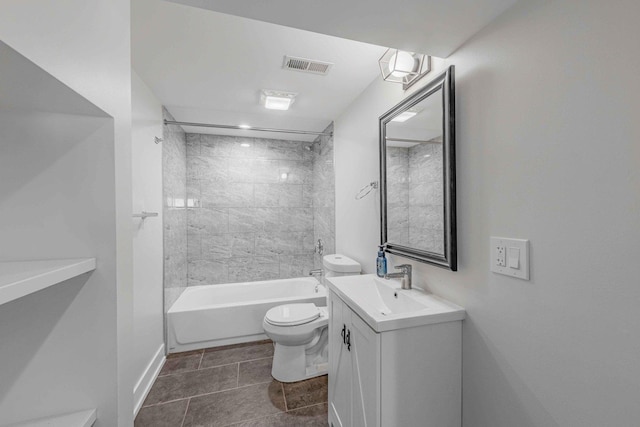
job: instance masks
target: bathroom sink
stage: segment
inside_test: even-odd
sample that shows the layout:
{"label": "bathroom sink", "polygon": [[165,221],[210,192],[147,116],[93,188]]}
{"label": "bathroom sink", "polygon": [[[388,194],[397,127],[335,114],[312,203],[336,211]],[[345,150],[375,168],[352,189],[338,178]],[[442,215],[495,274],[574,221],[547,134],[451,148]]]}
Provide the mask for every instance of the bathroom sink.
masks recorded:
{"label": "bathroom sink", "polygon": [[334,277],[327,278],[330,289],[335,293],[367,323],[374,331],[381,332],[424,325],[464,319],[465,315],[464,309],[420,289],[402,290],[399,281],[381,279],[372,274],[365,275]]}

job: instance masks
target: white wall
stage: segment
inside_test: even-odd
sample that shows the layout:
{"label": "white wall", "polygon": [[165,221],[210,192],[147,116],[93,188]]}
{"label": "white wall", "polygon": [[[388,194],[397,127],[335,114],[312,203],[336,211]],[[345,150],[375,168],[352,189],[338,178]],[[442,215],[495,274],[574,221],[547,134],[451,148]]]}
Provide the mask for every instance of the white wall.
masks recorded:
{"label": "white wall", "polygon": [[159,370],[164,358],[163,307],[163,257],[162,204],[162,143],[156,145],[154,137],[162,137],[162,106],[153,93],[134,71],[132,77],[132,144],[133,208],[136,213],[144,211],[158,213],[158,217],[151,217],[144,220],[133,218],[134,326],[134,370],[136,381],[134,388],[134,411],[138,410]]}
{"label": "white wall", "polygon": [[[456,273],[414,262],[416,283],[467,308],[463,334],[463,419],[466,427],[630,426],[639,424],[640,344],[640,285],[640,225],[640,122],[636,119],[640,106],[640,54],[638,50],[640,4],[633,1],[602,2],[597,0],[537,1],[521,2],[455,52],[446,62],[456,65],[459,269]],[[377,176],[377,117],[401,98],[398,88],[376,81],[336,122],[337,250],[364,262],[366,270],[372,273],[378,234],[378,209],[375,200],[352,201],[354,190]],[[531,239],[531,281],[523,281],[489,273],[489,239],[493,235]]]}
{"label": "white wall", "polygon": [[[89,395],[104,406],[99,412],[99,426],[131,425],[133,377],[130,365],[132,328],[132,300],[131,159],[130,4],[128,0],[65,0],[53,2],[38,0],[5,0],[0,5],[0,39],[28,58],[113,117],[113,123],[108,130],[111,135],[111,144],[105,148],[100,165],[111,170],[110,192],[96,193],[95,197],[110,207],[102,212],[111,216],[112,225],[95,232],[107,235],[100,249],[101,256],[95,273],[101,276],[101,286],[91,295],[86,296],[92,301],[101,301],[96,319],[100,320],[100,344],[91,349],[92,340],[87,340],[87,348],[92,350],[95,371],[101,373],[86,385]],[[33,402],[23,401],[21,405],[33,406]],[[34,246],[32,256],[41,251]],[[72,252],[70,247],[60,253]]]}

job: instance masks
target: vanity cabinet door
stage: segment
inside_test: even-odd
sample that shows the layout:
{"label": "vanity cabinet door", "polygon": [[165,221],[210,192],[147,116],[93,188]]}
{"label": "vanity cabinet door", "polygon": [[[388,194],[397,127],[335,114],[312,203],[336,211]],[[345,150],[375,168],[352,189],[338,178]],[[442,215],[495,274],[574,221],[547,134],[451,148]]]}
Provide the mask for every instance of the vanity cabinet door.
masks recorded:
{"label": "vanity cabinet door", "polygon": [[352,377],[352,427],[380,427],[380,409],[379,405],[380,387],[380,335],[372,329],[355,313],[351,313],[350,339],[351,343]]}
{"label": "vanity cabinet door", "polygon": [[329,303],[329,395],[329,424],[333,427],[350,427],[354,425],[351,421],[351,388],[352,368],[351,355],[346,344],[346,334],[351,322],[351,313],[349,308],[334,294],[330,292]]}

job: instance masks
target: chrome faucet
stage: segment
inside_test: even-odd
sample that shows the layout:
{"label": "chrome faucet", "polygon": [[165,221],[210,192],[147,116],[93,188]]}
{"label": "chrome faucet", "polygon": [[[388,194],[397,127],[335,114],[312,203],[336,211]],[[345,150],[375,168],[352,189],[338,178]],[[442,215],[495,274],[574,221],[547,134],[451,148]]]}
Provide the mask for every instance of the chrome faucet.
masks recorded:
{"label": "chrome faucet", "polygon": [[315,276],[313,277],[320,276],[320,278],[323,274],[323,270],[321,269],[314,269],[309,271],[309,276]]}
{"label": "chrome faucet", "polygon": [[312,269],[314,270],[310,270],[309,275],[310,276],[316,277],[317,282],[315,286],[315,293],[318,293],[319,289],[319,286],[320,282],[323,282],[322,277],[324,273],[323,269]]}
{"label": "chrome faucet", "polygon": [[412,289],[412,266],[408,264],[401,264],[403,265],[398,265],[393,268],[401,270],[397,273],[393,273],[385,274],[384,277],[386,279],[397,278],[401,278],[401,289],[408,290]]}

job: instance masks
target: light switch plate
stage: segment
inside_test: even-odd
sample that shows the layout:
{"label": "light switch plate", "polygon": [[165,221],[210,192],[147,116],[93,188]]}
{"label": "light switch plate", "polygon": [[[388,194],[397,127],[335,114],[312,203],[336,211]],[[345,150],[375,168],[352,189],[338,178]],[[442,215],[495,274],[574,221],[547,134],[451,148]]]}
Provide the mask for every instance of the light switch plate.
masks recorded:
{"label": "light switch plate", "polygon": [[[490,268],[492,272],[518,278],[525,280],[529,280],[529,241],[525,239],[516,239],[496,237],[490,237]],[[513,263],[513,257],[519,254],[517,263]],[[517,264],[517,268],[509,267]]]}

